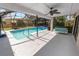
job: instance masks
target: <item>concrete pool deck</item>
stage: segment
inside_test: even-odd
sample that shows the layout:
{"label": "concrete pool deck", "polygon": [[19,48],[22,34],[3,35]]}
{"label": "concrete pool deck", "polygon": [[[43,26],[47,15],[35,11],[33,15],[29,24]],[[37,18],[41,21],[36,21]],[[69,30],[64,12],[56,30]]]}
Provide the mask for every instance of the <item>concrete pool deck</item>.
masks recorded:
{"label": "concrete pool deck", "polygon": [[[30,38],[27,38],[28,40],[27,41],[24,41],[17,44],[11,45],[13,51],[15,56],[33,56],[37,51],[40,50],[44,45],[47,44],[47,42],[49,42],[57,34],[55,32],[47,31],[46,29],[45,31],[39,33],[39,37],[36,37],[36,34],[33,35],[33,36],[31,36]],[[9,39],[10,43],[11,43],[10,39]],[[50,37],[49,37],[50,36]],[[30,39],[30,40],[29,40]]]}
{"label": "concrete pool deck", "polygon": [[0,56],[14,56],[14,54],[11,46],[9,41],[8,37],[4,37],[0,38]]}
{"label": "concrete pool deck", "polygon": [[[75,41],[72,35],[66,34],[67,35],[61,34],[63,35],[59,34],[56,34],[55,31],[49,31],[45,30],[45,31],[39,33],[39,37],[36,37],[36,34],[32,34],[34,35],[29,38],[26,39],[30,39],[30,40],[19,43],[20,44],[11,45],[11,41],[10,40],[12,39],[6,38],[8,39],[4,38],[1,38],[0,45],[0,49],[1,47],[0,51],[0,55],[6,56],[5,55],[7,56],[8,55],[14,56],[12,55],[17,56],[30,56],[37,55],[35,56],[39,55],[37,56],[43,55],[47,56],[54,55],[62,55],[60,56],[64,55],[64,56],[68,55],[66,56],[75,55],[77,56],[78,55],[77,52],[78,54],[76,46]],[[41,53],[42,49],[43,51],[41,55]]]}
{"label": "concrete pool deck", "polygon": [[78,46],[77,46],[74,38],[72,34],[62,35],[64,34],[57,34],[54,38],[49,41],[46,45],[37,52],[34,56],[79,56],[79,51]]}

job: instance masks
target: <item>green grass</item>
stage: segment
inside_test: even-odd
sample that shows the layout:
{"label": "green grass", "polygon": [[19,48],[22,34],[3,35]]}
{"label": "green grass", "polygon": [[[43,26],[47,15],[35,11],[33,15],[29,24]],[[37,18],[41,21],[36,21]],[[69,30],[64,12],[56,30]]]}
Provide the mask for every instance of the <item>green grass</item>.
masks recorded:
{"label": "green grass", "polygon": [[[31,27],[18,27],[18,29],[27,28],[32,28],[34,26],[29,26]],[[12,30],[12,28],[10,27],[8,28],[4,28],[5,31]]]}
{"label": "green grass", "polygon": [[7,31],[8,30],[12,30],[12,28],[5,28],[3,29]]}

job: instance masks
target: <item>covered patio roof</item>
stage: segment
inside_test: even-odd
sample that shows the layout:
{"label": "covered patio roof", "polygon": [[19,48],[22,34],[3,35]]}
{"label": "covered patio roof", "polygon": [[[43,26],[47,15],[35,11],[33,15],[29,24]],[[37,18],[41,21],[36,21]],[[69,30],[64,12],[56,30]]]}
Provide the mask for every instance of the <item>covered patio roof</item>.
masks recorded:
{"label": "covered patio roof", "polygon": [[53,17],[57,16],[68,15],[77,13],[79,10],[78,5],[79,7],[79,3],[0,3],[0,7],[8,9],[14,11],[16,11],[29,14],[34,15],[38,15],[39,17],[50,18],[50,15],[44,15],[46,14],[51,10],[47,7],[54,7],[54,9],[58,9],[58,11],[62,13],[53,15]]}

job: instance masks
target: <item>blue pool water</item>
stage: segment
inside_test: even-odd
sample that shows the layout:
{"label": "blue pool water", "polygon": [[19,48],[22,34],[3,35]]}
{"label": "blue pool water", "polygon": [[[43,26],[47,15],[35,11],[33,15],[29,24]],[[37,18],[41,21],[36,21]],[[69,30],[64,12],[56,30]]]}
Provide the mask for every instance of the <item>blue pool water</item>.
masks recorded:
{"label": "blue pool water", "polygon": [[[11,33],[14,37],[15,38],[17,39],[15,40],[19,40],[24,38],[28,36],[28,29],[26,28],[27,29],[23,29],[11,31]],[[32,27],[34,28],[29,28],[29,35],[30,35],[35,32],[37,32],[37,27]],[[38,32],[43,30],[47,29],[47,27],[38,27]]]}

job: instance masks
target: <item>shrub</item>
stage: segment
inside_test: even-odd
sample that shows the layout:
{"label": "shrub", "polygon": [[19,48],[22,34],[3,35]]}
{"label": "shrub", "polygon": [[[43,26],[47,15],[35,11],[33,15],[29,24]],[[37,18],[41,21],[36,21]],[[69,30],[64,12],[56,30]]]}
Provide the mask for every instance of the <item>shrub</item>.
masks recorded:
{"label": "shrub", "polygon": [[27,25],[22,21],[24,20],[17,20],[17,27],[25,27]]}

